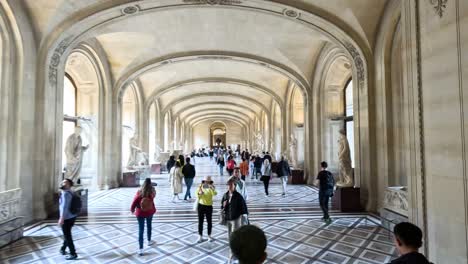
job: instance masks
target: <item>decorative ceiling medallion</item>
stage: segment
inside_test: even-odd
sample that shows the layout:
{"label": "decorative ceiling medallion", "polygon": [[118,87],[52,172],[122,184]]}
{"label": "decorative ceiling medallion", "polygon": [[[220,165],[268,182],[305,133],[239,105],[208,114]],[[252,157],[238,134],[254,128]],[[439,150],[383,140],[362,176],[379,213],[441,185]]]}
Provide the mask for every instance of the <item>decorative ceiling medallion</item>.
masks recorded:
{"label": "decorative ceiling medallion", "polygon": [[429,0],[430,3],[433,7],[437,15],[441,18],[443,17],[444,10],[446,9],[448,0]]}
{"label": "decorative ceiling medallion", "polygon": [[133,6],[129,6],[125,7],[122,11],[123,14],[128,15],[134,14],[138,12],[139,10],[140,12],[140,7],[137,5]]}
{"label": "decorative ceiling medallion", "polygon": [[193,4],[201,4],[218,5],[235,5],[242,4],[242,1],[238,0],[183,0],[184,3]]}
{"label": "decorative ceiling medallion", "polygon": [[296,18],[300,17],[299,16],[299,13],[297,11],[289,9],[285,9],[283,12],[283,14],[289,17]]}

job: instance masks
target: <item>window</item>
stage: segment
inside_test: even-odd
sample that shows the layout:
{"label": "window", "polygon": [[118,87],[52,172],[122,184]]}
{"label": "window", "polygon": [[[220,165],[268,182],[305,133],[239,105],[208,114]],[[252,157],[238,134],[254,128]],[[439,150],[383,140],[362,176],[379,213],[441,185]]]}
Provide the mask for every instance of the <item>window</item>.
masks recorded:
{"label": "window", "polygon": [[[76,108],[76,98],[77,92],[76,87],[70,76],[66,74],[64,79],[63,102],[63,113],[64,117],[63,124],[62,145],[64,151],[66,144],[66,141],[70,135],[74,133],[74,131],[76,124],[76,117],[77,113]],[[66,162],[66,158],[65,153],[63,150],[62,157],[62,168],[65,168]]]}
{"label": "window", "polygon": [[349,143],[351,157],[352,165],[353,169],[355,167],[354,150],[354,136],[353,103],[353,83],[351,78],[347,83],[344,90],[344,120],[345,124],[344,125],[346,133],[346,136]]}

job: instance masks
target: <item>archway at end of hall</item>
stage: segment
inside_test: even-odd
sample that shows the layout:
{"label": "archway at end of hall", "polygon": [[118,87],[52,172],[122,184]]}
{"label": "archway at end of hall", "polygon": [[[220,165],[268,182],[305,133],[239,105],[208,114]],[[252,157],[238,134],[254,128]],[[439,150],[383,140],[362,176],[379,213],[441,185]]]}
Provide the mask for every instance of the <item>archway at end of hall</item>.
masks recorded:
{"label": "archway at end of hall", "polygon": [[220,122],[214,122],[210,127],[210,146],[211,148],[218,147],[226,147],[226,131],[227,133],[226,125]]}

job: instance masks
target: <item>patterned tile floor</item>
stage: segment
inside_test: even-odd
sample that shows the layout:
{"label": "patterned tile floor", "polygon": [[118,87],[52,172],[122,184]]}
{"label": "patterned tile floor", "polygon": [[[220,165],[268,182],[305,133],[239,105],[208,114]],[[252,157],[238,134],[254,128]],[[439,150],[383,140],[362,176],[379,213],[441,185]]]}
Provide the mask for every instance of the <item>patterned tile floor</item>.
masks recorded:
{"label": "patterned tile floor", "polygon": [[[259,226],[264,230],[268,238],[268,263],[386,263],[396,254],[390,233],[379,226],[379,220],[371,214],[346,214],[332,211],[333,223],[327,226],[320,220],[322,216],[318,206],[316,189],[307,186],[289,185],[288,194],[285,198],[281,197],[281,188],[278,179],[274,179],[270,189],[271,197],[266,198],[263,193],[263,185],[248,179],[248,204],[251,223]],[[73,229],[73,234],[79,257],[76,263],[226,263],[229,252],[225,227],[214,224],[213,235],[214,241],[197,244],[197,224],[196,215],[192,210],[192,203],[181,201],[172,202],[166,174],[151,176],[158,183],[156,203],[158,211],[153,221],[153,239],[157,243],[146,249],[144,256],[137,256],[137,224],[134,217],[129,212],[129,205],[137,188],[124,188],[90,193],[89,213],[88,217],[81,217]],[[57,220],[49,220],[28,228],[24,238],[0,250],[0,263],[62,263],[66,261],[57,252],[62,241],[60,228],[55,224]],[[196,164],[198,183],[204,175],[216,175],[217,169],[209,159],[197,159]],[[228,177],[215,176],[214,180],[220,193],[214,202],[219,205],[222,194],[226,189],[224,183]]]}

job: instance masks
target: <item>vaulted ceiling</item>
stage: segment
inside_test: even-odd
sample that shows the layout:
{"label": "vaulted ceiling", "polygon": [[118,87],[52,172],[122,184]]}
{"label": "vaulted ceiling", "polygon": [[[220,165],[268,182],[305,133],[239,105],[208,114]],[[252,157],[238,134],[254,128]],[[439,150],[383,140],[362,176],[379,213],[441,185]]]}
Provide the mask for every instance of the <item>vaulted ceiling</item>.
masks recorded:
{"label": "vaulted ceiling", "polygon": [[[308,13],[331,22],[361,41],[368,49],[372,50],[377,26],[387,0],[297,0],[293,1],[223,0],[163,0],[159,1],[101,0],[76,1],[68,0],[22,0],[35,27],[35,35],[42,43],[64,25],[78,17],[85,19],[94,15],[95,25],[82,32],[75,32],[82,36],[82,41],[92,40],[99,45],[109,63],[114,87],[135,82],[139,83],[146,105],[157,101],[161,110],[169,111],[188,123],[195,123],[204,118],[209,119],[216,117],[236,118],[248,122],[265,111],[270,111],[276,102],[282,108],[286,103],[288,90],[295,86],[309,87],[315,78],[314,69],[323,47],[334,43],[326,29],[320,27],[323,23],[311,24],[300,20],[301,13]],[[109,14],[117,9],[121,16],[113,17]],[[74,74],[85,79],[86,73]],[[250,8],[241,8],[245,3]]]}

